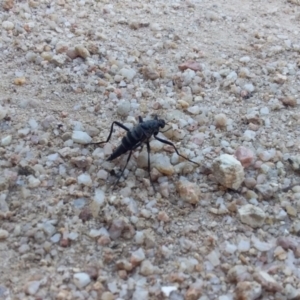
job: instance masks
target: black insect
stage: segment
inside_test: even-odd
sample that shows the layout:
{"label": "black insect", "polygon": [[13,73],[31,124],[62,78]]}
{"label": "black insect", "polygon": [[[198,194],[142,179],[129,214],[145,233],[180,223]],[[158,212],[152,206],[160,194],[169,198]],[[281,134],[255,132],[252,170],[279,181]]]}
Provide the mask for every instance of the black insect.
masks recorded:
{"label": "black insect", "polygon": [[131,157],[133,151],[139,147],[142,147],[144,143],[146,143],[148,155],[148,171],[151,183],[155,192],[155,189],[151,178],[150,171],[150,145],[149,141],[152,136],[157,140],[161,142],[169,145],[173,147],[176,153],[181,157],[199,166],[199,164],[195,162],[180,154],[174,144],[166,140],[156,137],[159,132],[160,128],[164,128],[166,124],[164,120],[160,119],[156,116],[152,120],[144,121],[140,115],[139,118],[139,124],[132,128],[131,130],[121,123],[117,121],[115,121],[112,123],[109,135],[106,141],[94,143],[91,144],[100,144],[109,142],[112,134],[114,125],[116,125],[122,128],[128,132],[122,139],[121,144],[117,148],[110,156],[106,161],[111,161],[115,159],[125,153],[130,151],[126,163],[112,189],[114,189],[124,172]]}

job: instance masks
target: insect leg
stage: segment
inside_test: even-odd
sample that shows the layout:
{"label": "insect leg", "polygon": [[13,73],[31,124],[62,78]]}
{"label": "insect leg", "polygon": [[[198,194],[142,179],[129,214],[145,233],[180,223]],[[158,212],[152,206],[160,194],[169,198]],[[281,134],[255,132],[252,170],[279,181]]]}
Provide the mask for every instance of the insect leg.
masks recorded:
{"label": "insect leg", "polygon": [[117,185],[125,170],[127,166],[132,154],[132,150],[130,150],[130,152],[127,158],[127,159],[126,163],[119,176],[118,177],[118,178],[114,184],[112,189],[114,189],[116,185]]}
{"label": "insect leg", "polygon": [[154,134],[154,138],[161,142],[169,145],[172,146],[177,154],[178,155],[183,158],[190,162],[195,164],[199,166],[201,166],[196,162],[195,162],[180,154],[174,144],[170,142],[163,139],[159,138],[155,135]]}
{"label": "insect leg", "polygon": [[116,125],[127,131],[130,131],[126,126],[121,123],[117,121],[114,121],[111,126],[110,132],[108,137],[106,141],[91,143],[89,144],[100,144],[109,142],[110,139],[113,131],[113,126]]}
{"label": "insect leg", "polygon": [[154,190],[155,193],[156,191],[156,190],[153,183],[150,172],[150,145],[148,140],[146,143],[147,147],[148,157],[148,172],[151,184]]}

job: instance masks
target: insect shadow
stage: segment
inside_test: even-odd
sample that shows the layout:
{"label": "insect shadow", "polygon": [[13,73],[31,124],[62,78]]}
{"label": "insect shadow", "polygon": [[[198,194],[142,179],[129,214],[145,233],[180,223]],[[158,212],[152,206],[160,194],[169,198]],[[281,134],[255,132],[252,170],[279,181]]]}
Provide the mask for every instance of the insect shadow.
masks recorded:
{"label": "insect shadow", "polygon": [[164,120],[160,119],[156,116],[151,120],[144,121],[140,115],[139,118],[139,123],[131,129],[128,128],[124,125],[118,121],[114,121],[111,126],[110,132],[108,136],[106,141],[91,143],[89,144],[101,144],[109,142],[111,138],[113,130],[114,124],[125,130],[128,133],[122,138],[121,143],[112,154],[108,157],[107,161],[111,161],[122,155],[129,151],[126,163],[116,181],[114,184],[112,190],[117,185],[124,172],[131,157],[133,151],[140,147],[145,143],[147,147],[148,159],[148,172],[151,184],[155,192],[156,191],[150,173],[150,145],[149,141],[152,136],[157,140],[165,144],[172,146],[177,154],[177,155],[194,164],[201,166],[197,163],[180,154],[175,146],[172,142],[162,139],[157,136],[159,132],[160,128],[164,128],[166,124]]}

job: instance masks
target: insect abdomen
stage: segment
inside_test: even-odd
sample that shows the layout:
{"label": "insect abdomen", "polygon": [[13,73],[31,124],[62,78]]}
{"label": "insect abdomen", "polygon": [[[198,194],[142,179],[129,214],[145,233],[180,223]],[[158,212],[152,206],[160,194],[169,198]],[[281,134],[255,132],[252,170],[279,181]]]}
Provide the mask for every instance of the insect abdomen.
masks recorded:
{"label": "insect abdomen", "polygon": [[122,139],[121,145],[115,150],[107,160],[110,161],[120,156],[130,150],[134,149],[137,144],[137,143],[141,142],[141,140],[143,137],[143,133],[141,132],[137,129],[136,129],[126,133],[128,134],[124,137]]}

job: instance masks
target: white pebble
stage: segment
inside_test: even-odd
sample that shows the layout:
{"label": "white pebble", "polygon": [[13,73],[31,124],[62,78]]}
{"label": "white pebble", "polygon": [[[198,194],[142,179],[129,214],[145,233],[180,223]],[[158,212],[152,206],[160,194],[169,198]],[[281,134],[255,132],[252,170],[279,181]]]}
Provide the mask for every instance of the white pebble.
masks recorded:
{"label": "white pebble", "polygon": [[3,29],[8,30],[6,31],[14,29],[15,26],[13,22],[7,21],[3,21],[2,24]]}
{"label": "white pebble", "polygon": [[243,136],[246,141],[250,141],[255,139],[256,133],[255,131],[250,130],[246,130],[243,135]]}
{"label": "white pebble", "polygon": [[34,119],[30,119],[28,122],[32,130],[33,129],[34,130],[38,128],[38,124],[36,120]]}
{"label": "white pebble", "polygon": [[118,72],[128,80],[131,81],[135,76],[136,75],[136,71],[130,68],[123,68]]}
{"label": "white pebble", "polygon": [[92,139],[86,132],[80,131],[74,131],[72,135],[72,140],[77,143],[82,144],[87,144],[91,142],[92,140]]}
{"label": "white pebble", "polygon": [[122,101],[118,104],[117,109],[117,113],[121,116],[128,116],[128,115],[131,110],[131,105],[129,101]]}
{"label": "white pebble", "polygon": [[196,106],[192,106],[187,109],[188,112],[194,115],[196,115],[200,113],[201,109],[198,105],[194,105]]}
{"label": "white pebble", "polygon": [[77,179],[78,184],[82,184],[86,186],[92,186],[92,180],[89,174],[84,173],[84,174],[79,175]]}
{"label": "white pebble", "polygon": [[39,186],[41,182],[40,181],[40,180],[36,178],[32,175],[29,175],[28,178],[28,186],[31,188],[35,188]]}
{"label": "white pebble", "polygon": [[264,211],[258,207],[255,206],[251,204],[245,204],[247,205],[242,206],[238,211],[241,222],[248,225],[253,228],[261,227],[264,223],[266,216]]}
{"label": "white pebble", "polygon": [[246,240],[241,240],[238,244],[238,251],[241,252],[246,252],[250,250],[250,241]]}
{"label": "white pebble", "polygon": [[255,88],[253,85],[254,84],[249,83],[247,84],[245,84],[243,88],[244,88],[244,90],[248,91],[250,93],[254,92]]}
{"label": "white pebble", "polygon": [[12,140],[12,136],[10,135],[7,136],[2,138],[1,141],[1,145],[3,146],[7,146],[11,144]]}
{"label": "white pebble", "polygon": [[74,274],[73,279],[74,277],[74,283],[77,287],[77,288],[81,289],[88,285],[91,281],[91,279],[89,275],[87,273],[81,272],[82,273],[78,273]]}
{"label": "white pebble", "polygon": [[264,107],[260,109],[260,114],[263,115],[268,115],[269,114],[269,110],[268,107]]}
{"label": "white pebble", "polygon": [[250,61],[250,57],[249,56],[245,56],[240,58],[240,62],[247,63]]}

